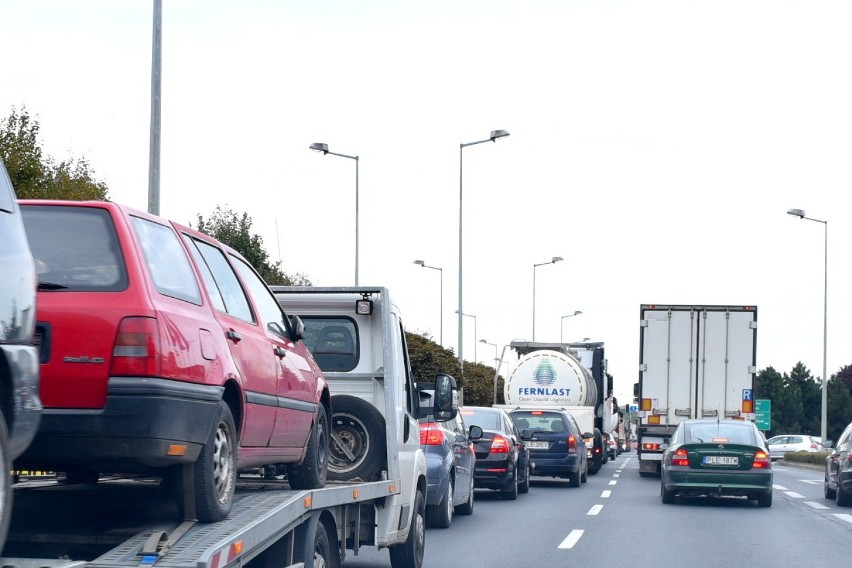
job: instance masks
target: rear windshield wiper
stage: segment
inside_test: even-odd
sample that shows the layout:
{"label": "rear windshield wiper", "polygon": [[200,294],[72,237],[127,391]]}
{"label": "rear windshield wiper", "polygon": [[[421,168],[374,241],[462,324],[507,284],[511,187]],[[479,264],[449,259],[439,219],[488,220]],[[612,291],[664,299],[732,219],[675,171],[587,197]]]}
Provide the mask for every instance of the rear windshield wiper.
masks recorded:
{"label": "rear windshield wiper", "polygon": [[57,283],[43,281],[39,281],[37,288],[39,290],[52,290],[67,289],[69,286]]}

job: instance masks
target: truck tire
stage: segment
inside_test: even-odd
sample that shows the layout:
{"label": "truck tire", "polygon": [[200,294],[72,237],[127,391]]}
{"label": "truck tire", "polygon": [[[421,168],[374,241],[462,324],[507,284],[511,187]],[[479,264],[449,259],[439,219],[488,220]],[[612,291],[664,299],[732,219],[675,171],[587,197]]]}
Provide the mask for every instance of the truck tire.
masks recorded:
{"label": "truck tire", "polygon": [[343,395],[332,397],[333,413],[328,457],[328,480],[347,481],[353,480],[370,481],[377,479],[385,464],[386,449],[385,424],[384,418],[373,405],[357,397]]}
{"label": "truck tire", "polygon": [[[304,523],[297,528],[295,536],[295,561],[303,563],[305,568],[341,568],[341,562],[336,541],[332,544],[334,532],[327,529],[324,523],[320,520],[313,520]],[[304,545],[312,541],[313,546],[310,552],[306,553]],[[287,565],[284,558],[279,566]],[[312,554],[312,558],[305,557]],[[313,537],[309,534],[313,532]]]}
{"label": "truck tire", "polygon": [[454,511],[454,503],[453,499],[454,485],[452,477],[449,478],[444,495],[439,504],[432,506],[427,506],[427,515],[428,527],[443,528],[449,528],[451,524]]}
{"label": "truck tire", "polygon": [[422,568],[425,549],[425,498],[423,492],[418,489],[415,494],[415,498],[410,527],[408,537],[404,543],[390,546],[389,551],[392,568]]}
{"label": "truck tire", "polygon": [[196,515],[200,522],[215,522],[225,519],[230,512],[233,502],[236,478],[236,453],[237,449],[236,438],[236,430],[230,409],[224,401],[219,401],[218,412],[214,427],[210,433],[209,437],[193,467]]}
{"label": "truck tire", "polygon": [[305,458],[301,464],[289,464],[287,470],[287,478],[292,489],[314,489],[324,487],[328,473],[329,430],[328,423],[328,410],[322,405],[316,415],[306,450]]}
{"label": "truck tire", "polygon": [[7,426],[1,410],[0,413],[0,467],[2,467],[2,480],[0,480],[0,550],[5,543],[9,528],[13,504],[13,491],[11,485],[11,478],[12,462],[9,455]]}

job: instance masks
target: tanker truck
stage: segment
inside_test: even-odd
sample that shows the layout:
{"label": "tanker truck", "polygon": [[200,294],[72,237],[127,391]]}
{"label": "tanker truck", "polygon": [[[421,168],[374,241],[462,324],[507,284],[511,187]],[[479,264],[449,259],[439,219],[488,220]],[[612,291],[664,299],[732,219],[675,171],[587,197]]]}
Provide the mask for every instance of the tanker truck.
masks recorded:
{"label": "tanker truck", "polygon": [[618,410],[611,393],[612,386],[607,374],[603,342],[567,343],[554,343],[515,341],[509,345],[518,353],[519,358],[504,385],[504,404],[499,406],[509,409],[528,408],[563,408],[572,414],[583,432],[593,433],[592,438],[585,439],[589,460],[589,474],[596,474],[607,460],[603,434],[612,432],[618,424]]}

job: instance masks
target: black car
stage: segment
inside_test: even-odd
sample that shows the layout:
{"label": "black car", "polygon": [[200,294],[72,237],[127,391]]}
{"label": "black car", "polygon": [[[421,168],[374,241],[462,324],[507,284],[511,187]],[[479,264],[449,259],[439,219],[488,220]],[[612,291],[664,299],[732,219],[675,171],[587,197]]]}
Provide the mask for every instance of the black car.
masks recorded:
{"label": "black car", "polygon": [[530,486],[530,457],[529,450],[524,443],[519,432],[506,411],[499,408],[466,406],[459,410],[468,427],[475,425],[482,429],[482,436],[470,438],[474,445],[476,460],[474,475],[474,484],[476,488],[485,488],[499,490],[503,498],[509,500],[517,499],[518,493],[528,493]]}
{"label": "black car", "polygon": [[828,499],[836,499],[836,503],[840,506],[852,506],[852,455],[852,422],[843,431],[836,444],[826,441],[822,446],[833,449],[826,459],[824,485],[824,496]]}
{"label": "black car", "polygon": [[42,406],[39,395],[39,358],[35,343],[36,267],[29,246],[16,197],[4,164],[0,159],[0,265],[2,272],[0,279],[0,467],[2,471],[0,498],[0,549],[5,542],[12,506],[11,471],[13,462],[30,444],[39,426]]}
{"label": "black car", "polygon": [[553,410],[513,410],[508,412],[519,431],[530,454],[530,470],[532,475],[568,478],[570,487],[578,487],[588,479],[588,461],[584,437],[574,417],[567,410]]}

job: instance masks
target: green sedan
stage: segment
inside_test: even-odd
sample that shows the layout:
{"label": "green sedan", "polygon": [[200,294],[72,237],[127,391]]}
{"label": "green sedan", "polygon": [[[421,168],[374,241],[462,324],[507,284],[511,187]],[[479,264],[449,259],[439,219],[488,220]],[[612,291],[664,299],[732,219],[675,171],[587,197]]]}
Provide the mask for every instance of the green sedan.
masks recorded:
{"label": "green sedan", "polygon": [[770,507],[772,503],[772,482],[773,478],[770,456],[763,437],[753,422],[740,420],[691,419],[683,422],[678,426],[664,452],[661,469],[661,499],[664,504],[674,503],[676,495],[699,496],[743,496],[757,501],[760,507]]}

